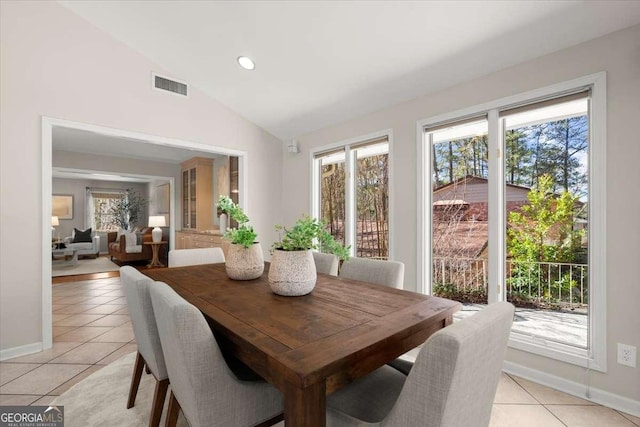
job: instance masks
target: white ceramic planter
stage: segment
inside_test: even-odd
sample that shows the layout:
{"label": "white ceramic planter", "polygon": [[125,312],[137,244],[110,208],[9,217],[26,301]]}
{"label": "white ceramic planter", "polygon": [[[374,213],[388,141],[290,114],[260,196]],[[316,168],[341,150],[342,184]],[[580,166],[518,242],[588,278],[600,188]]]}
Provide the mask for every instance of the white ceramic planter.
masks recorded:
{"label": "white ceramic planter", "polygon": [[227,222],[228,218],[226,213],[222,213],[219,217],[219,226],[220,232],[224,234],[227,230]]}
{"label": "white ceramic planter", "polygon": [[268,277],[271,289],[275,294],[286,296],[301,296],[310,293],[313,289],[315,285],[317,277],[316,269],[311,250],[303,251],[289,251],[275,250],[273,253]]}
{"label": "white ceramic planter", "polygon": [[255,243],[250,247],[245,249],[242,245],[236,244],[230,244],[226,258],[225,266],[228,277],[234,280],[250,280],[258,278],[263,274],[264,268],[264,259],[262,249],[260,243]]}

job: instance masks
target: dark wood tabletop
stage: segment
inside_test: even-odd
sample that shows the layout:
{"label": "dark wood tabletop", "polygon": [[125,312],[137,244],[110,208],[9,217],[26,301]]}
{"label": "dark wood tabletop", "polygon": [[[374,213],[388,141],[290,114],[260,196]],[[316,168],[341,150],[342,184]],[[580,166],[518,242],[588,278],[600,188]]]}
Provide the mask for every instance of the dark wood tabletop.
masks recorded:
{"label": "dark wood tabletop", "polygon": [[309,295],[298,297],[279,296],[271,292],[267,279],[269,263],[262,277],[251,281],[235,281],[228,278],[223,264],[216,264],[142,271],[154,280],[167,283],[183,297],[203,312],[213,326],[220,347],[234,355],[283,392],[285,399],[285,425],[290,426],[325,426],[326,395],[332,393],[355,379],[365,375],[424,342],[431,334],[451,323],[453,314],[461,308],[458,302],[397,289],[320,274],[314,289]]}

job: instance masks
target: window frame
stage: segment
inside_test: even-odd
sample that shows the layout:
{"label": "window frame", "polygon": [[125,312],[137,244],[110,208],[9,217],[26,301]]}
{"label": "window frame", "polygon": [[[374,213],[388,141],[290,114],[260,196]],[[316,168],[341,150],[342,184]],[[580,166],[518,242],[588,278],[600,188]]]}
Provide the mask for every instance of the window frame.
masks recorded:
{"label": "window frame", "polygon": [[416,197],[418,201],[417,236],[417,264],[418,291],[427,294],[431,294],[431,216],[432,196],[427,186],[430,181],[432,153],[426,128],[448,122],[455,122],[470,117],[486,114],[488,118],[489,212],[489,254],[495,254],[489,261],[489,283],[499,284],[488,288],[489,303],[503,299],[506,244],[506,228],[503,143],[499,113],[507,109],[565,95],[586,87],[591,88],[589,146],[589,309],[587,350],[535,337],[529,337],[512,332],[509,341],[509,347],[602,372],[607,372],[606,338],[606,147],[606,72],[600,72],[444,114],[416,121],[416,137],[418,160],[418,181]]}
{"label": "window frame", "polygon": [[345,149],[345,174],[346,178],[345,195],[345,246],[350,246],[350,256],[356,256],[356,231],[354,227],[356,216],[354,177],[351,172],[355,166],[355,150],[364,143],[371,140],[387,138],[388,150],[388,186],[389,190],[388,201],[388,259],[394,259],[394,235],[393,231],[394,205],[393,201],[394,197],[393,150],[393,129],[386,129],[311,149],[309,156],[311,174],[310,187],[310,210],[312,217],[321,218],[320,205],[320,168],[316,157],[328,152]]}
{"label": "window frame", "polygon": [[[95,188],[89,187],[86,189],[85,208],[87,211],[85,228],[89,227],[93,227],[96,233],[107,233],[111,231],[105,230],[98,230],[94,220],[95,216],[95,198],[94,194],[116,194],[120,196],[119,198],[123,198],[126,194],[126,189],[109,189]],[[89,206],[90,199],[93,203],[93,206]],[[91,194],[91,198],[87,197]],[[112,197],[115,199],[118,197]]]}

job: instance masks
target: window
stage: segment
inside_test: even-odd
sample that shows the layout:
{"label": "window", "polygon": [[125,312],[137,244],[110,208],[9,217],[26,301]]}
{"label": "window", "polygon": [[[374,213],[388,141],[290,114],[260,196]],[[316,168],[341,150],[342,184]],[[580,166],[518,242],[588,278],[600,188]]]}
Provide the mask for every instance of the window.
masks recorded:
{"label": "window", "polygon": [[127,193],[122,190],[98,190],[87,188],[87,224],[95,229],[96,232],[106,232],[117,231],[119,227],[116,224],[112,209],[116,201],[122,199]]}
{"label": "window", "polygon": [[488,145],[487,134],[488,130],[486,116],[443,126],[430,128],[428,132],[432,153],[431,172],[431,232],[432,294],[444,297],[472,303],[487,304],[487,294],[488,220],[488,191],[487,187],[488,167],[487,159]]}
{"label": "window", "polygon": [[363,139],[356,142],[344,144],[337,148],[320,151],[314,154],[314,205],[312,210],[314,215],[324,220],[330,233],[340,242],[351,247],[352,256],[381,259],[389,259],[389,148],[388,135]]}
{"label": "window", "polygon": [[[500,112],[501,135],[505,156],[504,172],[506,212],[505,292],[507,300],[515,304],[517,314],[527,321],[515,322],[514,332],[583,349],[588,349],[587,327],[588,323],[589,276],[588,272],[589,190],[588,172],[589,168],[589,91],[584,91],[572,96],[554,99]],[[520,188],[529,189],[525,194]]]}
{"label": "window", "polygon": [[599,370],[606,370],[605,310],[604,215],[605,204],[604,75],[599,74],[537,91],[500,100],[475,108],[420,122],[423,133],[420,143],[422,164],[421,237],[419,243],[422,255],[421,268],[425,292],[464,302],[460,317],[472,313],[485,304],[502,300],[511,301],[516,307],[516,320],[513,325],[510,343],[513,347]]}

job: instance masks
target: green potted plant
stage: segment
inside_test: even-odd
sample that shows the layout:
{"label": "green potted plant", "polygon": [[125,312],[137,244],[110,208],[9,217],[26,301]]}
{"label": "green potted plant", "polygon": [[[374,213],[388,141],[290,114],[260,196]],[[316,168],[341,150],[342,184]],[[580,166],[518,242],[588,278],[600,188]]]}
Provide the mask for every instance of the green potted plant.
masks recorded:
{"label": "green potted plant", "polygon": [[325,223],[321,220],[304,215],[302,218],[298,219],[292,228],[288,229],[280,225],[276,225],[276,230],[280,232],[280,240],[273,245],[271,266],[269,272],[269,281],[272,291],[277,294],[287,296],[295,296],[306,295],[312,291],[316,283],[317,275],[312,250],[315,249],[336,255],[341,260],[349,260],[349,247],[345,247],[338,242],[334,238],[326,229]]}
{"label": "green potted plant", "polygon": [[229,215],[231,211],[235,206],[234,202],[228,197],[224,195],[220,195],[218,200],[217,207],[217,212],[219,219],[219,226],[220,230],[223,234],[226,233],[227,229]]}
{"label": "green potted plant", "polygon": [[264,259],[262,249],[260,243],[255,241],[257,234],[249,223],[249,219],[242,209],[229,198],[225,196],[220,196],[218,206],[234,220],[238,223],[238,227],[228,229],[223,236],[231,242],[227,255],[225,264],[227,275],[234,280],[251,280],[259,277],[263,274],[264,268]]}

